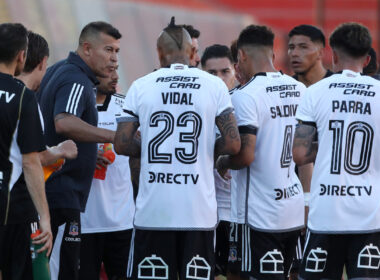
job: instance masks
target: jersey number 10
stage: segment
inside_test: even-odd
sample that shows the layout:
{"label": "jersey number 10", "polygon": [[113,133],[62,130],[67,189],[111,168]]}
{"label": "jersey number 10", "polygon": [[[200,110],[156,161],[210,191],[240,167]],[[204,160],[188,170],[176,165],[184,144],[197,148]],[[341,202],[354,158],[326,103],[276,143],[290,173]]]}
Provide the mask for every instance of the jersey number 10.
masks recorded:
{"label": "jersey number 10", "polygon": [[[370,162],[372,146],[374,134],[372,127],[368,123],[360,121],[356,121],[349,124],[347,128],[344,155],[344,167],[345,171],[353,175],[358,175],[362,174],[368,170]],[[340,174],[341,170],[342,150],[342,145],[344,125],[344,120],[330,120],[329,125],[329,130],[332,130],[333,134],[332,156],[330,174]],[[354,162],[354,154],[355,142],[361,140],[361,145],[360,152],[355,154],[359,155],[359,159]]]}
{"label": "jersey number 10", "polygon": [[159,122],[164,122],[164,128],[149,142],[148,149],[148,163],[166,163],[168,164],[172,163],[172,153],[167,153],[159,152],[158,150],[160,146],[169,136],[173,134],[175,124],[178,128],[187,127],[192,122],[192,131],[188,132],[180,132],[179,137],[179,143],[188,143],[191,147],[190,152],[187,152],[185,148],[175,148],[174,153],[177,160],[185,164],[191,164],[197,162],[198,146],[198,139],[200,135],[202,126],[202,121],[200,117],[196,112],[188,111],[181,114],[175,123],[173,115],[169,112],[165,111],[159,111],[152,114],[150,120],[150,127],[158,127]]}

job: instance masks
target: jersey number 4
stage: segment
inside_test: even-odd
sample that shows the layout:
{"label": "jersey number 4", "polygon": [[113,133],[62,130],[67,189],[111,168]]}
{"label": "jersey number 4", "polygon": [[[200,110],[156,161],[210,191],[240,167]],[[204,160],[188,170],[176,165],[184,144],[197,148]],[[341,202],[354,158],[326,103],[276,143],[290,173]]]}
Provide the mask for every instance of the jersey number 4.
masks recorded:
{"label": "jersey number 4", "polygon": [[179,137],[179,143],[188,143],[191,148],[187,151],[182,147],[178,147],[174,148],[174,153],[177,160],[185,164],[191,164],[197,162],[198,146],[198,139],[200,135],[202,126],[202,121],[200,117],[196,112],[188,111],[181,114],[175,123],[173,115],[169,112],[165,111],[159,111],[152,114],[150,120],[150,127],[157,127],[160,122],[164,123],[163,129],[149,142],[148,149],[148,159],[149,163],[165,163],[169,164],[172,163],[172,153],[159,152],[159,148],[168,137],[173,134],[175,125],[180,128],[186,128],[192,124],[192,131],[188,132],[180,132]]}
{"label": "jersey number 4", "polygon": [[[354,175],[360,175],[367,171],[369,167],[374,134],[372,127],[368,123],[360,121],[356,121],[349,124],[347,128],[344,155],[344,168],[347,173]],[[330,120],[329,124],[329,128],[333,133],[333,138],[332,153],[330,174],[340,174],[341,170],[342,153],[344,122],[343,120]]]}

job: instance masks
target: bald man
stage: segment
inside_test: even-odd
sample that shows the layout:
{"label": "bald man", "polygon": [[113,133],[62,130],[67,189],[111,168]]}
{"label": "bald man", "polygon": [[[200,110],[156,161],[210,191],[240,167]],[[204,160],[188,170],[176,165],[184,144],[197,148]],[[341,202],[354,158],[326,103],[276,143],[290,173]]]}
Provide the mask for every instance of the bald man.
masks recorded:
{"label": "bald man", "polygon": [[[133,260],[129,265],[128,274],[133,279],[195,279],[214,279],[214,230],[217,224],[217,207],[215,193],[213,171],[213,162],[214,154],[236,154],[240,148],[240,139],[227,87],[221,79],[198,69],[188,67],[194,52],[188,32],[180,26],[176,25],[173,20],[163,31],[157,41],[157,49],[161,67],[160,69],[135,81],[127,94],[123,109],[128,115],[118,120],[118,127],[115,138],[115,149],[117,153],[134,157],[141,156],[141,167],[139,191],[136,202],[136,211],[134,221],[135,232]],[[215,122],[223,136],[215,140]],[[135,132],[140,125],[141,142],[134,138]]]}

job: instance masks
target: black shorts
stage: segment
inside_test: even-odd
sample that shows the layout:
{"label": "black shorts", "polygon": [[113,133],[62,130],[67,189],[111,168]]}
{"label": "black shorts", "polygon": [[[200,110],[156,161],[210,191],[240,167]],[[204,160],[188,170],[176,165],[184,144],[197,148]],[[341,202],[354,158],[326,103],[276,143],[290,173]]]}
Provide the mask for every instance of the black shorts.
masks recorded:
{"label": "black shorts", "polygon": [[216,261],[215,270],[215,276],[222,275],[226,276],[228,263],[229,251],[229,241],[231,222],[223,221],[221,221],[216,229],[215,240],[216,238],[215,245],[215,263]]}
{"label": "black shorts", "polygon": [[295,250],[295,254],[293,260],[290,271],[292,273],[298,273],[300,270],[302,260],[303,256],[304,247],[305,243],[305,234],[303,230],[302,233],[299,235],[297,243]]}
{"label": "black shorts", "polygon": [[82,234],[80,253],[80,262],[79,279],[93,280],[99,280],[100,270],[102,262],[103,262],[108,279],[124,279],[126,275],[128,261],[129,257],[130,245],[132,234],[132,229],[120,231]]}
{"label": "black shorts", "polygon": [[[283,279],[287,277],[295,254],[295,249],[300,231],[298,230],[288,232],[274,233],[263,232],[251,229],[248,225],[239,225],[234,229],[237,234],[230,237],[238,236],[235,243],[230,243],[229,265],[235,263],[234,267],[229,266],[229,269],[235,268],[231,272],[235,274],[240,274],[240,276],[245,277],[251,276],[257,279],[264,280],[268,279],[269,280]],[[236,269],[240,269],[241,270],[236,272]]]}
{"label": "black shorts", "polygon": [[2,273],[2,279],[29,280],[33,280],[32,265],[30,246],[31,223],[24,223],[20,224],[11,224],[4,226],[0,226],[0,269]]}
{"label": "black shorts", "polygon": [[308,232],[307,234],[303,261],[301,266],[300,279],[314,280],[325,279],[340,279],[343,271],[343,267],[346,266],[347,277],[350,279],[360,278],[380,279],[380,232],[367,234],[318,234]]}
{"label": "black shorts", "polygon": [[139,230],[136,229],[134,239],[130,245],[134,247],[133,252],[133,258],[130,258],[127,277],[132,274],[131,279],[179,279],[197,279],[214,279],[214,267],[215,263],[214,256],[214,231],[161,231]]}

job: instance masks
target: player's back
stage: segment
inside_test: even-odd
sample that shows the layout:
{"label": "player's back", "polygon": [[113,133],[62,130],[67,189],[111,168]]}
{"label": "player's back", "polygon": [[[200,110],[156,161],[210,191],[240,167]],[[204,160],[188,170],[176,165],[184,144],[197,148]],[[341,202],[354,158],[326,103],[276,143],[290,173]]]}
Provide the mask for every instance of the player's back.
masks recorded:
{"label": "player's back", "polygon": [[[257,129],[254,160],[247,169],[240,170],[235,173],[234,182],[237,186],[246,186],[246,203],[244,207],[240,204],[240,216],[245,215],[246,222],[252,227],[260,230],[281,231],[301,227],[303,223],[303,194],[302,187],[294,171],[294,163],[292,159],[292,144],[296,121],[295,116],[297,108],[305,89],[303,85],[292,78],[279,72],[257,74],[250,82],[235,93],[232,98],[236,113],[239,126],[244,125],[251,125]],[[250,106],[253,108],[245,111],[244,106]],[[249,113],[242,114],[238,111],[244,111]],[[241,213],[244,208],[247,213]]]}
{"label": "player's back", "polygon": [[217,221],[215,192],[213,174],[213,156],[215,140],[215,118],[222,112],[231,107],[230,99],[227,88],[221,80],[203,71],[180,64],[172,64],[170,68],[162,68],[134,82],[127,95],[126,108],[132,108],[130,113],[138,115],[140,125],[142,146],[140,179],[139,192],[136,203],[135,227],[140,228],[158,228],[162,229],[189,228],[198,229],[213,228]]}
{"label": "player's back", "polygon": [[302,102],[302,109],[297,115],[301,120],[314,122],[317,128],[319,146],[312,179],[312,195],[310,203],[309,226],[311,230],[327,232],[365,232],[380,229],[380,181],[380,163],[377,156],[380,152],[380,82],[368,76],[364,76],[348,70],[344,70],[314,85],[307,90],[305,98]]}

